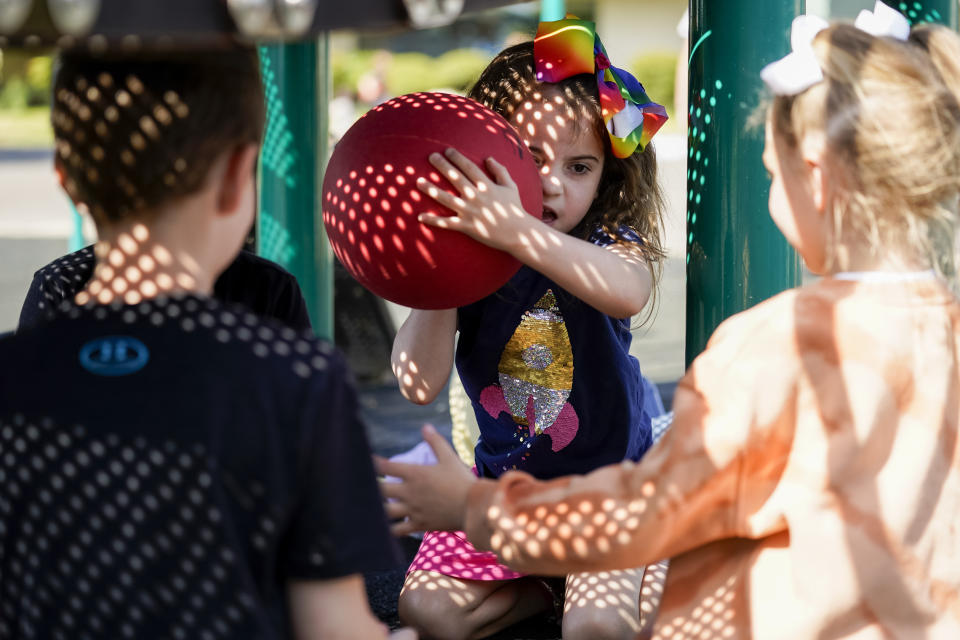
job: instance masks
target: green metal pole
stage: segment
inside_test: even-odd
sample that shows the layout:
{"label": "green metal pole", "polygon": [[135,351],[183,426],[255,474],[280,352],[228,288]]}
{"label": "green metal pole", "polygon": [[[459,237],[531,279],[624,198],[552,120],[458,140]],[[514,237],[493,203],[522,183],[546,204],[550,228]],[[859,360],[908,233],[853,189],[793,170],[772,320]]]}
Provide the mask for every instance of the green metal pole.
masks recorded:
{"label": "green metal pole", "polygon": [[565,0],[541,0],[540,22],[556,21],[564,19],[566,15],[565,6]]}
{"label": "green metal pole", "polygon": [[761,103],[762,85],[759,75],[762,65],[786,55],[790,49],[790,28],[793,18],[804,11],[804,0],[778,0],[770,3],[747,0],[691,0],[690,19],[687,215],[687,291],[686,360],[687,366],[703,350],[710,335],[724,319],[800,282],[801,275],[800,260],[773,224],[768,213],[769,182],[761,160],[764,136],[763,127],[748,129],[748,120]]}
{"label": "green metal pole", "polygon": [[303,292],[315,332],[322,337],[333,339],[333,260],[320,214],[322,176],[328,159],[329,103],[331,91],[329,67],[329,37],[325,35],[314,42],[262,46],[260,50],[261,66],[266,94],[268,123],[259,165],[260,204],[257,235],[260,254],[282,265],[296,277]]}
{"label": "green metal pole", "polygon": [[71,199],[67,198],[72,215],[73,229],[68,241],[68,251],[73,252],[83,248],[86,244],[83,232],[83,221],[82,217]]}
{"label": "green metal pole", "polygon": [[960,12],[960,4],[955,0],[911,0],[907,1],[893,0],[882,0],[888,5],[900,11],[910,20],[911,24],[930,23],[939,23],[956,30],[958,26],[958,12]]}

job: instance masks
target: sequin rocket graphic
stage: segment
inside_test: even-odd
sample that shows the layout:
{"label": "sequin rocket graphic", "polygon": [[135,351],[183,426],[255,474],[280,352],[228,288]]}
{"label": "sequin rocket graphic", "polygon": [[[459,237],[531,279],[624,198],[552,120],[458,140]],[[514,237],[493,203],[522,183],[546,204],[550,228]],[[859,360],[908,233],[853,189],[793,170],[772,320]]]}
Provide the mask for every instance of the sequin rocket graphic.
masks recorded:
{"label": "sequin rocket graphic", "polygon": [[496,417],[502,411],[508,412],[517,424],[527,426],[531,437],[543,434],[550,435],[552,451],[557,451],[568,445],[577,432],[579,420],[568,400],[573,384],[573,355],[567,330],[553,293],[549,289],[534,306],[525,313],[519,325],[505,347],[498,366],[499,386],[494,385],[482,391],[481,402],[490,415]]}

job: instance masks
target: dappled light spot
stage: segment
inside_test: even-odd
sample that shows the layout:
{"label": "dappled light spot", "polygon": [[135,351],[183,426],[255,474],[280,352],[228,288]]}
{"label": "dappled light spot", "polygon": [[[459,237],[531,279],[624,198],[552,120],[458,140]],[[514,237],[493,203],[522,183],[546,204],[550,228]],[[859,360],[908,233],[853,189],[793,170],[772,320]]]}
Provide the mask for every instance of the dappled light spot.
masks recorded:
{"label": "dappled light spot", "polygon": [[102,240],[95,245],[94,253],[98,261],[85,288],[75,296],[75,303],[82,305],[96,303],[105,305],[120,301],[130,304],[136,304],[148,298],[175,293],[181,290],[191,290],[196,288],[198,267],[191,258],[174,256],[164,247],[150,243],[149,233],[144,225],[137,223],[127,232],[121,232],[113,242]]}

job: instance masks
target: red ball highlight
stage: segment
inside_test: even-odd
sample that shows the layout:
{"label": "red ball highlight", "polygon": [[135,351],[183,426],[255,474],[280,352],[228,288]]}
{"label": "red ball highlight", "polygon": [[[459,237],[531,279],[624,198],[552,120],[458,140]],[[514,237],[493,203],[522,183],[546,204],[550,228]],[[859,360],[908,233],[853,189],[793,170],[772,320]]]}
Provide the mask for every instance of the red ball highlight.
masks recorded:
{"label": "red ball highlight", "polygon": [[336,257],[361,284],[385,299],[417,309],[437,309],[459,307],[476,301],[498,290],[521,267],[519,262],[508,254],[478,242],[461,233],[423,225],[416,217],[423,212],[447,216],[456,214],[419,191],[415,183],[422,176],[451,193],[459,194],[428,161],[428,155],[453,147],[483,169],[489,156],[505,166],[517,185],[524,209],[538,218],[542,215],[542,188],[535,160],[507,120],[472,100],[455,95],[430,92],[403,95],[375,107],[350,128],[337,145],[326,170],[322,190],[322,212],[327,234]]}

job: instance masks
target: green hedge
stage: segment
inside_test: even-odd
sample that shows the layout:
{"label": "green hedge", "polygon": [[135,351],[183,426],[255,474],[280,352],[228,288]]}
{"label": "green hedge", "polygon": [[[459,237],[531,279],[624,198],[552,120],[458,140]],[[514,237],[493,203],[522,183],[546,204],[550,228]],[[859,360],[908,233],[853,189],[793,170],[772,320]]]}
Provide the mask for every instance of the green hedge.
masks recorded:
{"label": "green hedge", "polygon": [[53,60],[51,55],[38,55],[34,52],[28,52],[16,50],[0,51],[0,108],[11,109],[24,109],[31,106],[41,106],[49,104]]}
{"label": "green hedge", "polygon": [[474,82],[491,57],[484,52],[471,49],[456,49],[434,58],[421,53],[413,52],[389,54],[384,52],[362,50],[333,54],[332,73],[335,93],[355,93],[359,79],[379,66],[383,75],[387,93],[397,95],[418,91],[442,88],[463,91]]}
{"label": "green hedge", "polygon": [[643,85],[648,95],[653,101],[665,106],[670,117],[674,117],[675,74],[678,56],[674,53],[666,52],[652,52],[635,58],[629,69]]}

